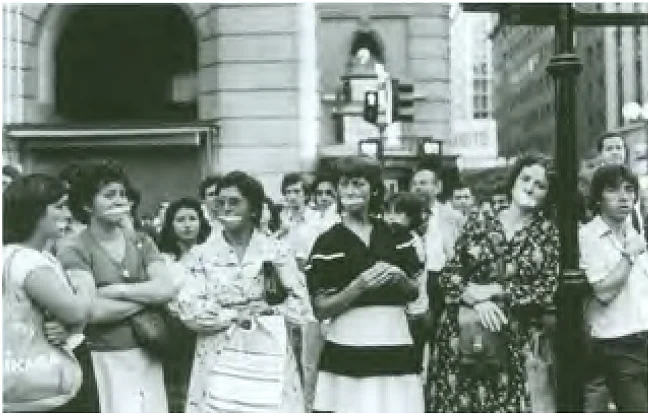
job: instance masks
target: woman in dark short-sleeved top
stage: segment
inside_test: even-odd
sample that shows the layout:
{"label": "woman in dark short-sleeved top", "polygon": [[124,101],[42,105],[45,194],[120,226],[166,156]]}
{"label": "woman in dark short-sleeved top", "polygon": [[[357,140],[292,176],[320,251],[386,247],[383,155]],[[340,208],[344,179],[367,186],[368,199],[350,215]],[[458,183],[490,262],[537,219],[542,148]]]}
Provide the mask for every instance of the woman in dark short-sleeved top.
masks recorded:
{"label": "woman in dark short-sleeved top", "polygon": [[419,368],[405,313],[405,305],[417,297],[418,291],[415,274],[420,267],[412,236],[407,230],[393,229],[380,220],[370,217],[381,207],[383,186],[380,179],[380,167],[372,160],[361,158],[341,159],[337,167],[339,200],[342,220],[318,238],[312,250],[307,268],[308,284],[317,316],[322,320],[329,319],[325,344],[320,358],[314,410],[332,412],[424,412],[423,391],[418,375]]}

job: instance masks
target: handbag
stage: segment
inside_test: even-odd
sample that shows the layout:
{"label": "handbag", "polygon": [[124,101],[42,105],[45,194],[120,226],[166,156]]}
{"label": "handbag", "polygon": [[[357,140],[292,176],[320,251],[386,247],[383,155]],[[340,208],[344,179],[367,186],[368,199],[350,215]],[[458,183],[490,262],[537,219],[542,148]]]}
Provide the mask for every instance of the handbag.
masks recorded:
{"label": "handbag", "polygon": [[506,343],[502,332],[492,332],[481,323],[478,313],[473,308],[462,305],[459,307],[458,320],[460,329],[459,344],[460,360],[461,364],[472,369],[498,370],[503,367],[507,360],[507,352]]}
{"label": "handbag", "polygon": [[556,403],[555,398],[556,392],[555,383],[552,376],[553,362],[549,339],[539,330],[535,330],[532,337],[530,349],[525,352],[526,384],[531,400],[531,410],[535,413],[556,413]]}
{"label": "handbag", "polygon": [[165,358],[172,352],[171,349],[174,343],[170,330],[168,319],[170,318],[166,312],[162,307],[154,307],[150,306],[132,316],[129,319],[136,342],[142,347],[158,358]]}
{"label": "handbag", "polygon": [[[158,358],[165,358],[171,355],[174,343],[169,322],[171,318],[163,306],[147,306],[144,309],[130,317],[129,320],[136,342],[143,348]],[[138,282],[147,281],[146,268],[140,253],[140,267],[139,278],[135,279],[130,279],[126,282]],[[136,238],[143,239],[143,235],[137,234]],[[140,241],[136,241],[137,246],[143,243]]]}
{"label": "handbag", "polygon": [[225,334],[225,344],[209,367],[204,383],[203,406],[200,412],[276,412],[281,409],[288,339],[286,326],[283,316],[260,316],[253,319],[249,330],[233,324]]}
{"label": "handbag", "polygon": [[288,297],[289,293],[282,283],[277,270],[271,261],[264,261],[262,264],[262,268],[264,280],[264,300],[271,306],[283,303]]}
{"label": "handbag", "polygon": [[50,411],[67,403],[78,393],[82,382],[82,372],[78,361],[70,350],[52,345],[47,341],[43,327],[43,315],[24,294],[20,292],[9,276],[10,266],[19,248],[15,249],[4,264],[3,273],[3,412],[43,412]]}

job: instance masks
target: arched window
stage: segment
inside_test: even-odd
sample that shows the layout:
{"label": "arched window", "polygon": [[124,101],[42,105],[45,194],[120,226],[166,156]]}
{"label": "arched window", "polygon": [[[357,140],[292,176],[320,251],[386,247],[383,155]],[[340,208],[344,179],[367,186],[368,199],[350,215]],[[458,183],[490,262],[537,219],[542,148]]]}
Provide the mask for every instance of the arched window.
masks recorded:
{"label": "arched window", "polygon": [[373,58],[380,63],[384,64],[385,62],[384,50],[383,45],[379,36],[374,30],[357,30],[353,35],[350,51],[350,57],[354,57],[361,48],[367,48]]}
{"label": "arched window", "polygon": [[139,6],[123,5],[81,6],[74,9],[66,20],[55,47],[55,111],[59,119],[71,122],[85,122],[162,121],[179,122],[197,120],[196,88],[197,54],[197,37],[195,29],[184,10],[177,6],[168,4]]}

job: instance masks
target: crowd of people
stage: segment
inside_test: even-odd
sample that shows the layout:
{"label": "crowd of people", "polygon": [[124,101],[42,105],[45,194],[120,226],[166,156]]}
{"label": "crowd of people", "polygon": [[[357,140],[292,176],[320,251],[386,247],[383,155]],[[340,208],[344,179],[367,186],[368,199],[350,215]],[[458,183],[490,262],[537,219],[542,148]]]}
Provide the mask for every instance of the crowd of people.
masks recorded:
{"label": "crowd of people", "polygon": [[[481,201],[465,183],[444,183],[440,164],[425,161],[413,171],[409,191],[386,195],[380,163],[365,157],[343,157],[328,171],[317,171],[312,179],[301,173],[286,174],[281,182],[282,204],[273,201],[258,180],[241,170],[206,178],[198,185],[197,198],[185,197],[162,205],[159,221],[138,218],[139,191],[116,162],[86,163],[65,168],[59,178],[37,173],[3,180],[3,292],[4,386],[23,378],[23,387],[3,388],[4,411],[103,412],[556,412],[556,374],[552,310],[559,281],[559,244],[555,188],[558,180],[550,159],[536,155],[519,156],[506,182]],[[603,149],[603,160],[581,188],[580,262],[592,289],[585,300],[586,360],[585,411],[647,412],[647,182]],[[28,374],[34,365],[7,372],[7,359],[28,359],[26,343],[41,341],[81,368],[64,387],[46,389]],[[19,342],[20,330],[7,331],[9,318],[30,328]],[[444,186],[451,186],[447,200],[441,197]]]}

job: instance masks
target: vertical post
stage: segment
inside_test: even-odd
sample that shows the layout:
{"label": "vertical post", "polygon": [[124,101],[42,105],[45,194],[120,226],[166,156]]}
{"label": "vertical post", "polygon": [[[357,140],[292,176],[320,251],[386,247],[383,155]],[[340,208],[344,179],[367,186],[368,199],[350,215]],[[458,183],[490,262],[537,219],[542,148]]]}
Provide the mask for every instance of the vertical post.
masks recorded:
{"label": "vertical post", "polygon": [[309,2],[305,2],[297,5],[299,16],[299,49],[300,53],[299,68],[299,108],[300,112],[299,131],[299,140],[300,168],[306,171],[312,170],[316,165],[318,142],[319,118],[318,78],[316,38],[317,15],[316,4]]}
{"label": "vertical post", "polygon": [[574,52],[574,41],[573,8],[570,3],[557,4],[557,18],[555,26],[556,48],[556,55],[551,58],[547,71],[555,78],[556,94],[556,157],[558,181],[558,223],[560,238],[560,285],[556,299],[558,317],[556,335],[558,398],[558,411],[563,412],[582,412],[584,404],[583,380],[585,346],[583,312],[583,304],[586,285],[586,280],[578,265],[579,253],[577,229],[579,213],[576,205],[578,164],[576,147],[576,79],[582,67],[578,57]]}

